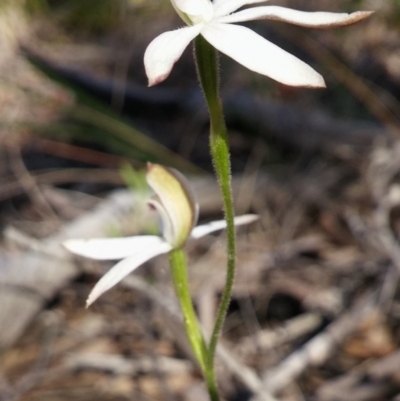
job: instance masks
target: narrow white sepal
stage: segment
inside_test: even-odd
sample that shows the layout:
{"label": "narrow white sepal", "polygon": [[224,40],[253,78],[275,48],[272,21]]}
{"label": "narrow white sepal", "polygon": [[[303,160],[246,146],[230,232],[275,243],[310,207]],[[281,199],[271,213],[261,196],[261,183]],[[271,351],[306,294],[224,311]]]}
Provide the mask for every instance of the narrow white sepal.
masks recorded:
{"label": "narrow white sepal", "polygon": [[370,12],[355,12],[350,14],[344,13],[316,12],[307,12],[276,6],[264,6],[251,8],[229,15],[222,16],[215,22],[226,23],[235,23],[254,20],[265,19],[280,21],[311,28],[333,28],[353,24],[366,18],[372,13]]}
{"label": "narrow white sepal", "polygon": [[149,248],[156,247],[165,242],[158,236],[145,235],[147,236],[138,236],[118,238],[90,239],[74,239],[66,240],[63,244],[69,251],[75,254],[96,260],[114,260],[123,259],[144,248]]}
{"label": "narrow white sepal", "polygon": [[149,86],[153,86],[163,81],[167,78],[171,71],[175,62],[180,58],[183,52],[191,41],[198,35],[203,27],[203,24],[197,24],[197,25],[186,27],[173,31],[169,31],[162,34],[157,37],[150,43],[145,52],[144,59],[145,70],[149,81]]}
{"label": "narrow white sepal", "polygon": [[232,58],[239,63],[251,70],[271,78],[285,85],[303,87],[325,87],[324,78],[308,65],[289,53],[280,48],[246,27],[234,25],[218,23],[207,24],[201,33],[204,38],[218,50]]}
{"label": "narrow white sepal", "polygon": [[90,293],[86,303],[87,308],[89,306],[104,293],[113,287],[130,273],[149,260],[157,256],[168,252],[172,249],[171,245],[163,241],[161,243],[146,248],[138,249],[132,252],[130,256],[115,265],[100,279]]}
{"label": "narrow white sepal", "polygon": [[[193,239],[197,239],[216,231],[220,230],[225,229],[227,225],[225,220],[217,220],[219,221],[214,221],[206,224],[195,227],[192,231],[190,237]],[[249,224],[259,219],[259,215],[249,214],[235,217],[234,222],[235,226],[246,225],[244,224]]]}
{"label": "narrow white sepal", "polygon": [[270,0],[220,0],[216,2],[214,2],[214,18],[219,18],[217,17],[225,16],[235,11],[244,6],[253,4],[266,2]]}
{"label": "narrow white sepal", "polygon": [[171,0],[176,6],[180,10],[184,13],[194,16],[198,16],[207,14],[211,12],[212,14],[213,6],[210,0]]}

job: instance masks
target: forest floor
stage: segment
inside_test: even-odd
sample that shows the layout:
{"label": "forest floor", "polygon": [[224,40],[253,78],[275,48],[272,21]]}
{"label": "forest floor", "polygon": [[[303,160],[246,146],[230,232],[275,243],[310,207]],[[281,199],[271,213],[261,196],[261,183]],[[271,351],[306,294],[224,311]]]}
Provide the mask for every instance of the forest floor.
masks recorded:
{"label": "forest floor", "polygon": [[[102,0],[90,19],[85,8],[48,5],[39,11],[24,10],[22,2],[11,2],[0,8],[0,218],[2,233],[0,251],[0,401],[126,400],[207,401],[207,394],[187,342],[171,284],[166,257],[160,257],[142,267],[87,309],[83,306],[92,286],[111,265],[70,256],[61,245],[66,238],[124,236],[153,232],[158,222],[144,202],[151,195],[143,184],[143,171],[147,159],[176,167],[189,176],[200,205],[201,222],[222,218],[222,205],[208,153],[206,113],[189,50],[178,63],[169,80],[157,88],[147,89],[142,63],[143,51],[154,36],[179,24],[168,3]],[[339,401],[400,401],[400,104],[400,18],[398,2],[340,1],[334,7],[327,1],[307,1],[307,7],[337,11],[376,8],[376,14],[361,25],[326,33],[259,22],[253,27],[320,70],[328,82],[327,91],[293,90],[244,70],[226,58],[221,57],[222,89],[231,143],[236,213],[258,213],[260,221],[238,229],[237,278],[216,361],[219,386],[224,400]],[[211,330],[225,278],[225,235],[221,232],[187,245],[193,298],[205,334]],[[278,4],[301,8],[303,2],[286,0]]]}

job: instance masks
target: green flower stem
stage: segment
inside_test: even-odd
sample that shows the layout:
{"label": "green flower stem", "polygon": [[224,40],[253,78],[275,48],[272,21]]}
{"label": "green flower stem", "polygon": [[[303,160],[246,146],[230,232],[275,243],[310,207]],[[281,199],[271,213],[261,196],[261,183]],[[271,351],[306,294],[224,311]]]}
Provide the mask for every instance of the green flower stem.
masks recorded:
{"label": "green flower stem", "polygon": [[184,318],[184,322],[187,336],[191,345],[192,349],[199,364],[206,381],[211,401],[219,401],[219,398],[215,378],[214,369],[207,366],[207,348],[193,306],[188,283],[187,266],[184,250],[178,249],[172,250],[169,254],[171,273],[176,293],[180,303]]}
{"label": "green flower stem", "polygon": [[207,367],[209,369],[213,368],[215,353],[218,341],[230,302],[235,273],[235,236],[233,200],[231,186],[231,178],[230,159],[228,137],[223,112],[222,103],[219,94],[218,63],[218,57],[217,52],[200,34],[195,40],[195,54],[199,78],[206,100],[210,116],[210,147],[215,170],[223,198],[225,217],[227,224],[227,248],[228,258],[226,282],[213,331],[211,337],[208,349]]}

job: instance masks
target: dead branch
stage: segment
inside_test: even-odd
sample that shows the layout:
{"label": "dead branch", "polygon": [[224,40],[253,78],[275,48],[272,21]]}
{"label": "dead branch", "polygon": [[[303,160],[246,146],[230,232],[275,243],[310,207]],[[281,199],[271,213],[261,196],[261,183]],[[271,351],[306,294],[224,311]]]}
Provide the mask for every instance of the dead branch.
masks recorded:
{"label": "dead branch", "polygon": [[293,352],[277,366],[264,372],[262,376],[264,384],[262,387],[272,393],[277,393],[292,382],[310,366],[319,366],[324,363],[339,345],[358,328],[360,323],[376,308],[377,300],[377,293],[368,293],[356,302],[350,310],[342,314],[338,319],[333,322],[321,333],[317,335],[298,350]]}
{"label": "dead branch", "polygon": [[64,369],[68,371],[74,370],[97,370],[109,372],[116,375],[122,375],[133,376],[153,372],[158,369],[164,373],[189,373],[192,369],[192,364],[186,361],[163,356],[157,356],[155,360],[151,357],[146,356],[133,359],[129,359],[119,355],[92,353],[74,353],[66,358],[63,364]]}
{"label": "dead branch", "polygon": [[392,354],[373,362],[365,364],[351,372],[339,377],[324,384],[317,390],[317,397],[318,401],[334,401],[339,399],[343,399],[344,395],[353,401],[374,401],[378,399],[388,399],[395,389],[400,387],[400,377],[399,373],[400,359],[400,350]]}
{"label": "dead branch", "polygon": [[234,349],[237,354],[249,356],[256,352],[272,350],[286,343],[294,341],[318,328],[322,321],[322,319],[320,315],[312,313],[301,315],[288,321],[283,325],[275,329],[265,329],[259,331],[253,335],[244,338]]}

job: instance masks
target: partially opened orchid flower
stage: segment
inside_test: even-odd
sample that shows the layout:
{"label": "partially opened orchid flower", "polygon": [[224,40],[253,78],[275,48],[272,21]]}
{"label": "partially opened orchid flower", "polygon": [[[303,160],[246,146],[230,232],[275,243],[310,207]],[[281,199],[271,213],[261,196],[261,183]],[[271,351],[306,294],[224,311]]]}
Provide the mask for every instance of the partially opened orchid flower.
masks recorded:
{"label": "partially opened orchid flower", "polygon": [[325,83],[321,75],[306,64],[246,27],[234,25],[232,23],[264,19],[276,20],[313,28],[328,28],[349,25],[367,18],[372,12],[337,13],[321,12],[305,12],[277,6],[267,6],[255,7],[236,12],[240,8],[247,5],[265,2],[269,0],[213,0],[171,0],[176,11],[188,26],[174,31],[165,32],[154,39],[147,48],[144,58],[145,67],[150,86],[160,83],[167,78],[174,65],[190,42],[199,34],[215,48],[251,70],[267,76],[286,85],[305,87],[324,87]]}
{"label": "partially opened orchid flower", "polygon": [[[148,203],[157,210],[160,216],[162,236],[143,235],[121,238],[91,239],[87,240],[81,239],[72,239],[64,242],[64,246],[73,253],[96,260],[113,260],[122,259],[103,276],[95,286],[89,296],[87,302],[88,306],[105,292],[114,286],[125,277],[147,261],[159,255],[167,253],[175,249],[180,249],[190,239],[196,239],[218,230],[224,229],[227,223],[223,220],[213,222],[195,227],[198,216],[198,206],[186,179],[178,171],[156,164],[148,164],[147,182],[157,195]],[[249,224],[259,218],[255,215],[244,215],[235,218],[235,225]]]}

